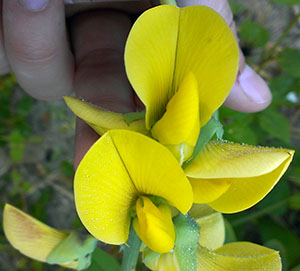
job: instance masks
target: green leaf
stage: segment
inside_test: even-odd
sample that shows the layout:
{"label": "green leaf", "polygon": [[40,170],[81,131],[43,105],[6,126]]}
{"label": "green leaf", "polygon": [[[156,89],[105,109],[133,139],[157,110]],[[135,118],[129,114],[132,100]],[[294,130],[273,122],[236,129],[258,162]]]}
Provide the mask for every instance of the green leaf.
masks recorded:
{"label": "green leaf", "polygon": [[198,138],[194,151],[190,159],[183,164],[183,168],[185,168],[200,152],[206,145],[212,137],[216,134],[217,138],[221,139],[223,135],[223,127],[221,123],[213,116],[206,125],[201,128],[199,137]]}
{"label": "green leaf", "polygon": [[78,260],[78,270],[83,270],[89,267],[91,260],[91,253],[96,249],[97,240],[93,237],[88,234],[89,233],[78,231],[72,231],[69,235],[56,246],[47,257],[47,263],[52,264],[61,264],[70,261],[74,260]]}
{"label": "green leaf", "polygon": [[120,266],[118,262],[111,256],[105,252],[98,248],[96,248],[92,255],[92,259],[90,267],[86,270],[89,271],[120,271]]}
{"label": "green leaf", "polygon": [[284,5],[293,5],[299,3],[300,3],[300,0],[270,0],[270,2],[272,2]]}
{"label": "green leaf", "polygon": [[191,216],[187,215],[179,214],[174,218],[174,223],[176,234],[176,238],[175,243],[174,252],[176,256],[180,267],[180,271],[197,271],[197,263],[198,259],[197,256],[197,252],[199,236],[199,232],[200,228],[198,224],[193,220]]}
{"label": "green leaf", "polygon": [[272,79],[269,85],[273,95],[273,103],[282,103],[283,100],[285,100],[285,97],[287,93],[293,90],[293,88],[292,87],[295,80],[294,78],[289,75],[282,75]]}
{"label": "green leaf", "polygon": [[286,48],[282,51],[281,51],[278,57],[279,61],[279,65],[281,66],[284,71],[293,76],[299,78],[300,76],[300,64],[299,66],[300,60],[300,50],[295,49],[291,48]]}
{"label": "green leaf", "polygon": [[124,114],[123,113],[123,117],[125,121],[127,124],[128,125],[129,125],[134,121],[142,119],[146,118],[145,117],[145,111],[140,111],[142,112],[132,112]]}
{"label": "green leaf", "polygon": [[268,133],[271,137],[279,139],[286,143],[290,143],[290,128],[288,120],[279,112],[275,109],[273,108],[269,108],[258,114],[259,120],[259,124],[262,129]]}
{"label": "green leaf", "polygon": [[250,21],[246,21],[241,25],[240,32],[240,36],[242,40],[246,43],[248,43],[256,47],[262,47],[268,42],[269,38],[269,32],[261,25],[255,22]]}

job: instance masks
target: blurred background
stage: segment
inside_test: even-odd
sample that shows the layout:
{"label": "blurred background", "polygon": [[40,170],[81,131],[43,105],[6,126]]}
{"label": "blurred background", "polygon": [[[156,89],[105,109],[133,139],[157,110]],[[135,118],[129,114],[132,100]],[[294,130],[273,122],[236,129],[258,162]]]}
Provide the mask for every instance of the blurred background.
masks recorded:
{"label": "blurred background", "polygon": [[[299,0],[230,0],[238,30],[241,46],[249,64],[268,81],[273,95],[273,101],[270,107],[262,112],[251,114],[239,113],[224,107],[220,108],[220,117],[225,129],[224,138],[232,141],[257,145],[274,146],[295,149],[296,153],[290,169],[267,197],[253,208],[235,215],[225,215],[227,232],[226,242],[240,240],[254,242],[280,251],[283,262],[283,270],[300,271],[300,7]],[[23,92],[12,75],[0,77],[0,218],[5,202],[10,203],[51,226],[61,229],[81,227],[75,211],[72,189],[74,170],[72,163],[74,140],[75,117],[65,105],[63,101],[47,102],[35,100]],[[1,222],[0,227],[0,271],[35,270],[66,270],[61,267],[45,265],[26,258],[8,244],[4,236]],[[119,248],[106,248],[114,254]]]}

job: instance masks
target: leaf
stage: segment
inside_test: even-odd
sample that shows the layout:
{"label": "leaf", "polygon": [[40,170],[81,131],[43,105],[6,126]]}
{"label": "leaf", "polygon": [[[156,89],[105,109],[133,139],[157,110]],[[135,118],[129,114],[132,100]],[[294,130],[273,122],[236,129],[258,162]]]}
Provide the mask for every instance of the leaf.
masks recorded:
{"label": "leaf", "polygon": [[241,25],[240,32],[240,36],[242,40],[246,43],[248,43],[256,47],[262,47],[268,42],[269,38],[269,33],[263,26],[258,23],[250,21],[246,21]]}
{"label": "leaf", "polygon": [[125,121],[128,124],[126,125],[130,125],[133,121],[138,120],[146,118],[145,117],[146,112],[144,111],[140,111],[142,112],[132,112],[123,114],[123,117]]}
{"label": "leaf", "polygon": [[281,51],[278,57],[279,61],[279,65],[281,66],[284,71],[293,76],[299,78],[300,76],[300,64],[299,66],[300,60],[300,50],[295,49],[291,48],[286,48]]}
{"label": "leaf", "polygon": [[279,139],[286,143],[290,143],[290,128],[288,120],[279,112],[275,109],[274,108],[270,108],[258,114],[260,127],[265,131],[272,137]]}
{"label": "leaf", "polygon": [[175,217],[174,222],[175,229],[176,233],[176,239],[175,243],[174,252],[178,260],[178,263],[180,267],[180,271],[197,271],[197,253],[199,234],[200,229],[198,224],[193,220],[191,216],[187,215],[182,215],[181,213]]}
{"label": "leaf", "polygon": [[295,80],[294,78],[289,75],[282,75],[272,79],[270,83],[270,88],[272,92],[273,96],[273,104],[274,102],[281,103],[285,98],[286,94],[292,90],[293,90],[292,87]]}
{"label": "leaf", "polygon": [[105,252],[98,248],[96,248],[92,255],[92,259],[90,267],[86,270],[89,271],[120,271],[120,266],[118,262],[111,256]]}
{"label": "leaf", "polygon": [[299,3],[300,3],[300,0],[270,0],[270,2],[272,2],[284,5],[293,5]]}
{"label": "leaf", "polygon": [[222,139],[223,133],[223,127],[221,123],[213,116],[206,125],[201,128],[199,137],[198,138],[194,151],[190,159],[183,164],[183,168],[184,168],[197,156],[210,140],[216,134],[218,139]]}

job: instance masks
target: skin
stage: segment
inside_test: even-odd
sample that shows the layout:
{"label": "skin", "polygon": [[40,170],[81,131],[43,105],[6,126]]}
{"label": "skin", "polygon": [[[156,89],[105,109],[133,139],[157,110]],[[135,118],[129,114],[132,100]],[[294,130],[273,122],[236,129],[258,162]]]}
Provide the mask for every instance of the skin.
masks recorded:
{"label": "skin", "polygon": [[[0,18],[0,74],[4,74],[10,71],[14,73],[19,83],[26,92],[38,99],[46,100],[57,99],[64,95],[70,95],[74,90],[76,95],[110,110],[120,112],[132,112],[140,104],[129,83],[125,73],[123,56],[126,39],[132,25],[132,14],[138,14],[159,3],[155,0],[98,0],[91,3],[87,0],[75,0],[65,6],[62,0],[52,0],[46,5],[37,10],[28,9],[22,0],[0,0]],[[254,112],[262,110],[271,103],[271,95],[269,89],[264,81],[249,67],[245,63],[244,56],[240,53],[240,67],[236,82],[225,104],[233,109],[243,112]],[[78,119],[77,123],[74,162],[76,167],[87,150],[99,136],[82,121]],[[178,0],[177,3],[180,7],[197,4],[210,6],[222,15],[237,37],[235,26],[229,6],[226,0]],[[68,32],[65,21],[68,16]]]}

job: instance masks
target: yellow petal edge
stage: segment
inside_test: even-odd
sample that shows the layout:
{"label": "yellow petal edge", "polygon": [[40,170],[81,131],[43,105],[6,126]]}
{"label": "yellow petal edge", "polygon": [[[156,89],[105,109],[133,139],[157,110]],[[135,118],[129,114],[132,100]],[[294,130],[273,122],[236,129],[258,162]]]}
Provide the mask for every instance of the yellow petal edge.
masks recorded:
{"label": "yellow petal edge", "polygon": [[281,271],[282,266],[280,257],[279,252],[268,248],[251,243],[247,242],[236,242],[227,244],[220,248],[214,251],[211,251],[205,248],[198,248],[198,271],[235,271],[239,270],[256,271]]}
{"label": "yellow petal edge", "polygon": [[148,133],[145,127],[145,121],[144,119],[132,121],[128,126],[124,119],[123,114],[119,113],[112,112],[107,110],[103,110],[96,106],[89,103],[73,97],[68,96],[64,96],[64,99],[67,105],[72,111],[76,116],[82,119],[95,130],[98,134],[103,135],[107,131],[113,129],[127,129],[140,132],[146,134]]}

